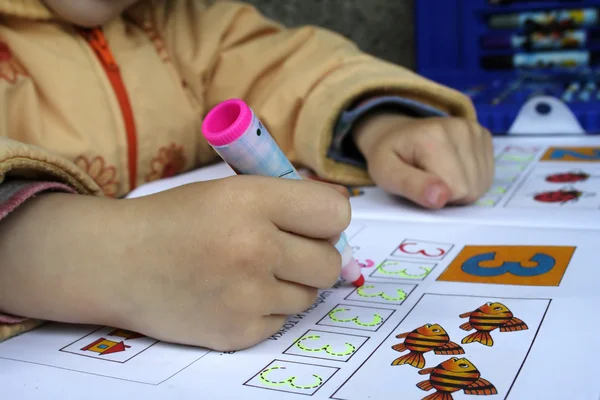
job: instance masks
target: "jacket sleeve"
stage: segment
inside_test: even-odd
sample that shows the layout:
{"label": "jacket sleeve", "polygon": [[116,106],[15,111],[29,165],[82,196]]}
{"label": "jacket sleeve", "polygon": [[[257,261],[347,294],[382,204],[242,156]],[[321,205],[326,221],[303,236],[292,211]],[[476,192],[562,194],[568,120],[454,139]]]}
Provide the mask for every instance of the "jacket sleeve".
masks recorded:
{"label": "jacket sleeve", "polygon": [[172,1],[156,0],[146,13],[157,28],[164,41],[176,68],[204,104],[206,112],[218,103],[230,98],[243,98],[251,106],[292,161],[311,169],[325,179],[347,184],[372,184],[365,169],[337,161],[327,157],[335,124],[344,109],[365,96],[374,95],[397,96],[427,105],[449,115],[475,119],[475,111],[468,97],[417,75],[411,71],[361,52],[355,44],[337,33],[311,26],[288,29],[264,17],[252,5],[228,1],[218,1],[210,7],[204,6],[202,1],[190,0]]}
{"label": "jacket sleeve", "polygon": [[[68,160],[26,142],[28,138],[46,134],[40,121],[37,98],[34,83],[22,66],[14,59],[5,57],[0,63],[0,222],[18,207],[37,194],[50,191],[57,191],[90,195],[102,195],[100,188],[82,171]],[[34,320],[3,314],[0,306],[0,341],[29,330],[39,325],[42,321]],[[5,55],[9,50],[7,45],[0,42]],[[31,295],[24,292],[23,296]]]}

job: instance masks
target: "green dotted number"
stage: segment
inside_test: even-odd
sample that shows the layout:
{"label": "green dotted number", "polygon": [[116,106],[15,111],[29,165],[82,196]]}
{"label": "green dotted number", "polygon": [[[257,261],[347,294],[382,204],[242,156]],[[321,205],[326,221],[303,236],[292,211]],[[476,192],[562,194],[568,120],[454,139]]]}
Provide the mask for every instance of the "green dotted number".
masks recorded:
{"label": "green dotted number", "polygon": [[310,340],[319,340],[321,336],[315,335],[311,335],[303,338],[299,340],[295,345],[302,350],[309,352],[317,353],[323,351],[330,355],[334,356],[341,357],[347,356],[352,354],[356,351],[356,347],[349,343],[345,343],[345,350],[342,352],[337,352],[333,351],[331,345],[325,345],[319,348],[312,348],[305,346],[303,342]]}
{"label": "green dotted number", "polygon": [[368,286],[366,285],[357,289],[356,293],[362,297],[371,298],[376,297],[380,297],[388,301],[402,301],[406,299],[407,295],[403,290],[397,288],[397,295],[396,297],[388,295],[384,292],[372,293],[373,294],[365,293],[365,289],[372,289],[376,287],[372,285]]}
{"label": "green dotted number", "polygon": [[422,279],[428,276],[428,275],[432,270],[432,268],[421,266],[418,267],[419,269],[425,271],[421,274],[409,274],[407,268],[397,271],[389,271],[385,269],[385,263],[378,268],[382,274],[399,276],[400,278],[413,279]]}
{"label": "green dotted number", "polygon": [[331,311],[328,315],[330,319],[336,322],[343,323],[348,323],[352,322],[357,325],[365,327],[371,327],[379,325],[383,322],[383,318],[381,315],[374,313],[371,321],[367,322],[361,321],[357,316],[350,318],[341,318],[337,317],[338,313],[350,310],[343,308],[338,308]]}
{"label": "green dotted number", "polygon": [[313,373],[312,376],[314,379],[314,383],[309,385],[297,385],[296,382],[297,377],[293,376],[279,381],[274,381],[270,380],[267,376],[271,371],[278,370],[285,370],[286,368],[282,366],[273,366],[262,371],[259,375],[259,379],[265,384],[269,386],[275,387],[288,386],[295,389],[305,389],[303,390],[318,388],[323,382],[323,378]]}
{"label": "green dotted number", "polygon": [[497,201],[496,199],[485,199],[481,200],[476,201],[476,205],[483,206],[487,206],[492,207],[496,205]]}

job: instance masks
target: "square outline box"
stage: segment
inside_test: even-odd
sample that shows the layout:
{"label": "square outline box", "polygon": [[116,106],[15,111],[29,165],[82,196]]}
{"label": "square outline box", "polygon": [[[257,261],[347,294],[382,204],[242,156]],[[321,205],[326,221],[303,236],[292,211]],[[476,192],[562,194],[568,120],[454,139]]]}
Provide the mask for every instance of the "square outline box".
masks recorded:
{"label": "square outline box", "polygon": [[475,202],[473,205],[479,207],[488,207],[492,208],[496,206],[500,201],[503,197],[504,196],[500,196],[492,197],[494,196],[489,196],[486,194]]}
{"label": "square outline box", "polygon": [[[261,369],[245,382],[244,381],[243,386],[251,387],[260,389],[293,394],[296,395],[300,395],[312,397],[341,369],[338,367],[325,366],[316,364],[305,363],[293,361],[274,359]],[[281,390],[273,388],[269,388],[264,386],[258,386],[247,383],[254,379],[262,372],[270,366],[276,362],[280,362],[284,363],[305,365],[312,366],[334,370],[334,372],[326,379],[322,383],[322,384],[311,393],[300,393],[287,390]]]}
{"label": "square outline box", "polygon": [[508,177],[495,176],[492,185],[507,185],[510,187],[514,184],[518,177],[519,176],[506,176]]}
{"label": "square outline box", "polygon": [[538,336],[552,302],[551,298],[540,298],[536,297],[532,298],[493,296],[465,295],[437,293],[428,292],[422,294],[418,301],[415,303],[402,319],[372,352],[369,356],[364,359],[358,367],[344,381],[329,398],[333,400],[351,400],[347,398],[336,397],[339,392],[343,389],[345,385],[352,380],[354,376],[371,358],[398,329],[411,314],[426,296],[442,296],[451,298],[454,297],[463,297],[487,299],[491,297],[496,299],[515,300],[542,300],[547,301],[547,305],[533,338],[531,343],[515,376],[505,395],[502,400],[509,398],[511,392],[526,362]]}
{"label": "square outline box", "polygon": [[[589,147],[583,146],[551,146],[546,149],[539,161],[544,163],[549,162],[573,162],[596,163],[600,163],[600,147],[596,146]],[[560,152],[560,158],[552,158],[556,152]],[[576,155],[582,156],[587,158],[581,158]]]}
{"label": "square outline box", "polygon": [[[281,353],[291,356],[302,357],[314,359],[320,359],[330,361],[347,363],[365,344],[369,341],[370,337],[366,336],[344,333],[335,332],[331,332],[323,330],[309,329],[305,332],[286,349]],[[360,346],[358,346],[354,352],[345,360],[338,360],[331,358],[319,357],[292,353],[288,353],[289,350],[293,348],[296,344],[301,339],[311,331],[314,332],[321,332],[334,335],[345,336],[350,336],[365,339]]]}
{"label": "square outline box", "polygon": [[[431,274],[438,265],[440,263],[430,262],[426,262],[420,263],[416,261],[412,260],[408,260],[392,259],[387,258],[376,267],[373,270],[368,276],[375,279],[380,279],[384,280],[385,279],[393,281],[401,281],[416,282],[420,281],[421,282],[426,280]],[[379,276],[374,276],[379,270],[386,262],[401,263],[408,263],[425,265],[432,265],[431,270],[422,278],[417,279],[405,278],[399,278]]]}
{"label": "square outline box", "polygon": [[[79,374],[104,378],[110,380],[128,382],[157,387],[170,380],[209,354],[214,352],[208,349],[203,349],[198,357],[186,363],[180,368],[169,375],[158,380],[153,381],[146,379],[136,379],[120,377],[97,372],[91,372],[87,370],[70,368],[69,370],[75,374]],[[64,370],[65,366],[60,366],[47,362],[33,361],[15,357],[8,357],[0,355],[1,360],[15,361],[21,363],[45,367],[57,370]],[[103,326],[84,324],[84,326],[97,327],[92,332],[85,335],[67,345],[68,346],[93,333],[109,326]],[[56,322],[49,322],[39,329],[52,329],[66,324]],[[23,334],[34,334],[39,332],[31,331]],[[159,341],[151,346],[163,342]],[[65,351],[64,353],[73,354]],[[91,357],[97,359],[97,357]]]}
{"label": "square outline box", "polygon": [[[510,184],[498,184],[494,183],[490,189],[485,193],[487,194],[491,194],[501,196],[505,196],[510,189],[512,185]],[[500,187],[500,191],[495,191],[493,190],[498,190]]]}
{"label": "square outline box", "polygon": [[[343,329],[355,330],[362,331],[373,332],[377,332],[380,328],[386,324],[389,319],[393,316],[396,310],[379,307],[372,307],[356,305],[348,304],[342,304],[340,303],[335,306],[324,316],[314,325],[317,326],[325,326]],[[352,328],[339,325],[333,325],[322,323],[322,321],[328,318],[329,314],[336,309],[342,307],[349,307],[364,308],[374,310],[384,310],[390,312],[387,318],[383,318],[382,323],[378,325],[376,329]]]}
{"label": "square outline box", "polygon": [[[566,171],[566,166],[564,170],[558,167],[559,166],[554,167],[547,165],[540,164],[531,169],[521,181],[515,190],[510,196],[503,206],[505,208],[531,209],[536,207],[532,205],[530,206],[514,206],[512,202],[522,195],[523,188],[530,183],[530,179],[542,171],[556,168],[558,170]],[[545,182],[543,183],[550,188],[546,192],[558,191],[576,185],[576,183],[548,184]],[[593,165],[591,164],[585,168],[587,171],[592,170],[596,170],[600,165]],[[595,210],[599,208],[598,206],[581,208],[578,209],[591,210]]]}
{"label": "square outline box", "polygon": [[535,155],[539,153],[543,148],[544,147],[538,146],[531,146],[511,145],[506,145],[506,146],[502,148],[502,150],[500,154],[504,153],[523,154],[533,154]]}
{"label": "square outline box", "polygon": [[[385,282],[367,281],[362,287],[356,288],[343,299],[347,301],[351,301],[362,302],[368,304],[377,304],[392,305],[398,307],[402,305],[409,297],[416,288],[417,284],[412,283]],[[383,301],[374,301],[366,300],[350,299],[349,297],[356,293],[360,290],[367,286],[370,283],[382,285],[397,285],[399,284],[407,286],[413,286],[407,294],[406,292],[406,297],[398,303],[387,302]]]}
{"label": "square outline box", "polygon": [[440,256],[430,258],[430,260],[434,260],[439,261],[443,260],[453,249],[457,245],[448,243],[435,242],[419,239],[406,238],[400,243],[390,255],[392,257],[396,258],[419,259],[427,260],[427,258],[423,256],[399,255],[395,255],[396,252],[400,251],[400,247],[407,241],[413,241],[419,243],[425,243],[435,245],[440,245],[449,246],[448,250],[444,254]]}
{"label": "square outline box", "polygon": [[536,160],[536,153],[516,153],[504,151],[499,154],[496,160],[498,163],[509,164],[527,165]]}
{"label": "square outline box", "polygon": [[[508,245],[465,245],[454,259],[448,265],[436,280],[443,282],[454,282],[484,284],[494,284],[539,287],[559,287],[570,264],[577,248],[576,246],[564,246]],[[482,262],[503,263],[498,268],[502,267],[507,263],[522,263],[525,259],[528,263],[539,264],[545,260],[537,261],[531,259],[536,255],[541,254],[552,259],[555,264],[550,271],[538,275],[522,276],[516,275],[508,271],[500,275],[480,276],[474,275],[464,271],[464,264],[475,257],[489,254],[493,253],[493,259],[475,260],[476,268],[491,269],[495,267],[480,266]],[[506,253],[498,256],[499,252]],[[539,284],[536,280],[544,281]],[[509,252],[511,257],[506,257]]]}
{"label": "square outline box", "polygon": [[[159,340],[151,339],[153,343],[149,345],[142,350],[134,354],[130,357],[122,361],[103,358],[91,355],[87,355],[79,352],[66,350],[65,349],[86,338],[93,335],[97,332],[108,328],[112,330],[112,332],[120,330],[120,329],[105,326],[101,326],[91,332],[64,346],[57,351],[65,353],[77,355],[88,358],[96,359],[98,360],[112,362],[123,364],[131,360],[160,342]],[[106,336],[112,336],[110,335],[102,335],[104,336],[98,339],[103,339],[107,340]],[[121,340],[121,343],[124,343],[124,340]]]}

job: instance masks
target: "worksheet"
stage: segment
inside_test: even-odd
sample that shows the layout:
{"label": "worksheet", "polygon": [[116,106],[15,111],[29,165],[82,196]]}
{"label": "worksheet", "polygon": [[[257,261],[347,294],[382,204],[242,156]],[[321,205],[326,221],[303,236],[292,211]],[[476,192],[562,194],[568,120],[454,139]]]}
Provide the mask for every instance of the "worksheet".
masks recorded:
{"label": "worksheet", "polygon": [[0,387],[5,398],[116,399],[288,399],[381,400],[552,399],[598,400],[596,336],[600,328],[598,320],[600,270],[597,266],[600,232],[587,230],[527,228],[441,222],[399,222],[355,218],[346,232],[367,282],[359,289],[340,281],[329,290],[322,290],[314,304],[302,313],[291,315],[279,331],[252,348],[234,352],[216,352],[205,349],[169,344],[117,327],[48,324],[0,344]]}

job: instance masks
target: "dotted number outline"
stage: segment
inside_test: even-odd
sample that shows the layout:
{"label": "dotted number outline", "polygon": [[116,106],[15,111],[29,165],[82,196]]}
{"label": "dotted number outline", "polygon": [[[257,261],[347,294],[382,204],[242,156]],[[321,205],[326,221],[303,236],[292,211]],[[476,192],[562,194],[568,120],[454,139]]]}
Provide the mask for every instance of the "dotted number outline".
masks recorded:
{"label": "dotted number outline", "polygon": [[[332,332],[324,330],[310,329],[306,331],[285,350],[284,350],[282,354],[293,356],[309,358],[314,359],[321,359],[331,361],[342,362],[344,363],[349,361],[370,339],[370,337],[361,335],[345,333]],[[293,349],[298,347],[298,342],[302,339],[306,337],[309,333],[314,334],[323,333],[336,335],[341,336],[352,337],[364,339],[361,344],[357,346],[350,356],[346,359],[337,359],[318,355],[321,351],[313,355],[306,355],[294,353],[288,353]]]}
{"label": "dotted number outline", "polygon": [[[308,396],[314,396],[341,368],[285,360],[275,359],[261,369],[243,384],[245,386],[268,390],[276,391]],[[302,365],[317,367],[321,369],[326,369],[333,370],[330,376],[326,379],[317,374],[313,374],[314,382],[318,382],[315,384],[307,386],[299,386],[295,385],[295,376],[291,376],[283,380],[277,381],[271,381],[269,378],[269,373],[275,370],[282,369],[286,369],[285,366],[272,365],[276,363],[282,363]],[[256,378],[265,384],[263,386],[259,386],[249,383]],[[307,390],[315,389],[310,393],[302,393],[292,389]],[[286,390],[284,389],[288,386],[290,389]]]}

